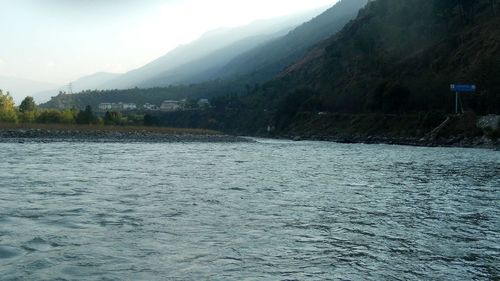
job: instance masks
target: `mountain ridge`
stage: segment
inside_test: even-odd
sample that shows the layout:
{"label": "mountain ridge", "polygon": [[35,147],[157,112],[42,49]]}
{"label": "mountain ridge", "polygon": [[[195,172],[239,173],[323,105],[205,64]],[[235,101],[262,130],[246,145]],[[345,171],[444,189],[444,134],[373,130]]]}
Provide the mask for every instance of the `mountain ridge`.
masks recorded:
{"label": "mountain ridge", "polygon": [[256,21],[246,25],[238,27],[225,29],[219,29],[207,32],[198,39],[190,43],[182,45],[139,68],[132,70],[109,82],[101,85],[100,89],[123,89],[137,87],[155,87],[160,86],[154,84],[142,85],[144,82],[149,81],[162,73],[166,73],[184,65],[203,58],[218,50],[244,39],[258,35],[273,34],[286,29],[290,29],[319,13],[319,9],[314,10],[278,18]]}

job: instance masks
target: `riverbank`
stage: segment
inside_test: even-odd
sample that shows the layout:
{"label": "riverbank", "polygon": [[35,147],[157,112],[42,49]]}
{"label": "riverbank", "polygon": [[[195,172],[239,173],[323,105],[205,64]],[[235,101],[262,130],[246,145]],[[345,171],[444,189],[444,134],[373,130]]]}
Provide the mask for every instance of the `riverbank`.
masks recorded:
{"label": "riverbank", "polygon": [[313,135],[311,136],[282,136],[281,138],[297,141],[303,141],[307,140],[314,141],[327,141],[341,143],[352,143],[375,144],[381,144],[404,145],[411,146],[434,147],[452,147],[475,148],[483,148],[500,150],[500,143],[496,140],[484,136],[480,137],[466,138],[468,137],[459,136],[444,138],[444,137],[435,139],[427,138],[398,137],[376,136],[317,136]]}
{"label": "riverbank", "polygon": [[[274,137],[299,141],[303,140],[326,141],[345,143],[388,144],[433,147],[460,147],[477,148],[500,149],[499,131],[497,126],[498,120],[489,116],[481,117],[468,114],[459,116],[421,115],[352,115],[329,114],[313,116],[300,116],[299,121],[287,129],[286,133],[277,133],[270,136]],[[495,124],[484,124],[484,120],[494,120]]]}
{"label": "riverbank", "polygon": [[249,140],[241,137],[233,136],[210,130],[194,129],[161,128],[157,127],[129,127],[107,126],[90,126],[68,125],[23,124],[0,124],[0,142],[15,142],[19,143],[30,142],[39,142],[43,143],[58,142],[87,142],[110,143],[120,142],[124,143],[137,142],[155,143],[176,142],[248,142]]}

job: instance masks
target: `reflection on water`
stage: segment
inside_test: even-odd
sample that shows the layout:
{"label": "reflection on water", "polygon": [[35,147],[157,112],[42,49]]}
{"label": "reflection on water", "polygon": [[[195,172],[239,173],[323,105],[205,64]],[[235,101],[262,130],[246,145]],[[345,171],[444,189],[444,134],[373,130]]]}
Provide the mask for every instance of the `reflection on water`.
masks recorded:
{"label": "reflection on water", "polygon": [[317,142],[293,142],[261,140],[257,143],[223,144],[84,144],[66,143],[44,144],[0,144],[0,266],[1,280],[166,280],[239,280],[498,280],[500,274],[500,152],[485,150],[438,148],[420,148],[378,145],[346,145]]}

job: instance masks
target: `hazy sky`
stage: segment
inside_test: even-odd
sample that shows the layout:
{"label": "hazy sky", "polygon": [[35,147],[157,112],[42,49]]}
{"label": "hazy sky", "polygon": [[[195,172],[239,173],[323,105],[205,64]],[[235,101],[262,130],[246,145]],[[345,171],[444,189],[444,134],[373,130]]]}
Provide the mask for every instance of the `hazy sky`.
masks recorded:
{"label": "hazy sky", "polygon": [[59,84],[63,84],[79,77],[101,71],[112,72],[123,72],[139,67],[171,50],[180,44],[187,43],[197,38],[205,32],[217,28],[243,25],[256,20],[276,17],[334,4],[338,0],[0,0],[0,75],[17,77]]}

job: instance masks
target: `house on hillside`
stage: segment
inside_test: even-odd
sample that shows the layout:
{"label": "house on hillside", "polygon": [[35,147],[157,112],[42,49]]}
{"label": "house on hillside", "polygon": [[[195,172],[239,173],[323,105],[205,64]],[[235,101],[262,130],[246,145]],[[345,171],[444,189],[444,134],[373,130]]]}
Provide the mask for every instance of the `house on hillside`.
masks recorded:
{"label": "house on hillside", "polygon": [[181,105],[179,101],[169,100],[165,100],[161,105],[160,110],[166,112],[170,112],[177,111],[181,109]]}
{"label": "house on hillside", "polygon": [[123,106],[123,110],[128,111],[135,110],[137,109],[137,105],[134,103],[123,103],[122,108]]}
{"label": "house on hillside", "polygon": [[143,109],[150,111],[155,111],[159,110],[158,106],[153,104],[147,103],[146,102],[143,106]]}
{"label": "house on hillside", "polygon": [[98,107],[99,111],[111,111],[109,110],[118,111],[128,111],[135,110],[137,109],[137,105],[134,103],[124,103],[120,102],[118,103],[100,103]]}
{"label": "house on hillside", "polygon": [[112,109],[112,104],[110,103],[100,103],[98,107],[99,110],[102,111],[107,111]]}
{"label": "house on hillside", "polygon": [[210,103],[208,99],[200,99],[197,104],[198,104],[199,107],[202,108],[210,107]]}

